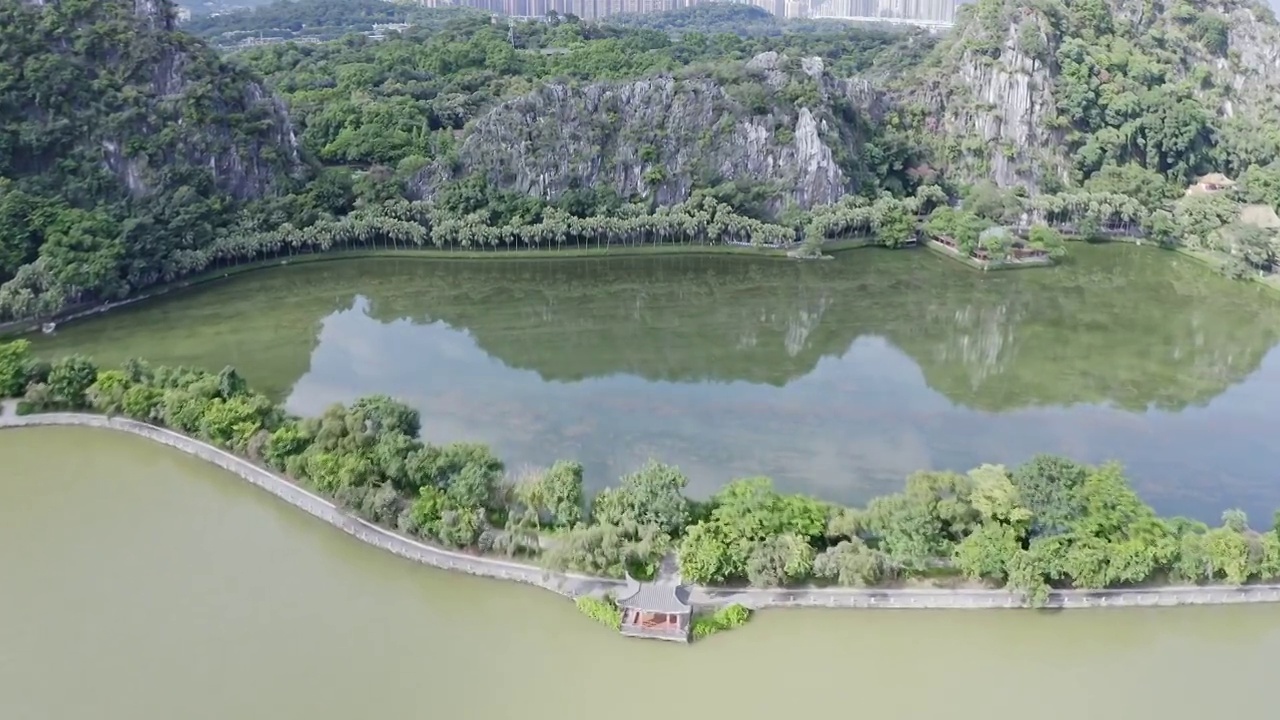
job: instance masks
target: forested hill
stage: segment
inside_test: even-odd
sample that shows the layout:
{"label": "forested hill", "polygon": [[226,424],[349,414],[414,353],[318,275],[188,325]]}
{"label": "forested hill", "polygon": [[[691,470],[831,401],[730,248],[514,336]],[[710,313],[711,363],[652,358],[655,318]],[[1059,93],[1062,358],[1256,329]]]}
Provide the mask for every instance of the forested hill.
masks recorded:
{"label": "forested hill", "polygon": [[247,38],[331,40],[350,33],[372,31],[378,24],[411,24],[420,28],[437,28],[454,19],[467,16],[488,18],[489,14],[473,8],[457,7],[426,8],[410,3],[394,3],[381,0],[276,0],[268,4],[217,15],[198,15],[182,25],[182,30],[200,36],[221,47],[234,47]]}
{"label": "forested hill", "polygon": [[[1056,234],[1130,233],[1202,253],[1242,276],[1280,272],[1280,62],[1280,30],[1267,8],[1247,0],[979,0],[966,8],[955,31],[941,41],[924,31],[768,21],[752,8],[711,6],[616,22],[585,22],[569,16],[503,23],[484,14],[402,9],[369,0],[300,0],[237,14],[197,27],[234,35],[262,22],[307,31],[315,21],[346,35],[329,42],[272,44],[222,56],[174,26],[170,0],[0,0],[0,321],[45,316],[77,302],[99,302],[220,265],[340,247],[551,247],[665,242],[806,245],[863,234],[893,246],[916,234],[918,215],[934,213],[922,230],[999,256],[1013,246],[1010,233],[984,233],[993,226],[1035,222],[1039,246],[1060,245]],[[422,23],[376,40],[357,31],[372,19],[402,18]],[[1233,176],[1207,193],[1186,193],[1192,182],[1211,172]],[[742,32],[721,32],[743,18]]]}
{"label": "forested hill", "polygon": [[192,36],[175,30],[172,6],[165,0],[0,0],[0,282],[6,281],[0,299],[14,308],[41,294],[56,306],[60,297],[89,289],[105,299],[185,272],[184,255],[199,249],[228,221],[234,204],[286,192],[302,170],[295,132],[284,107],[249,72],[225,60]]}
{"label": "forested hill", "polygon": [[1270,8],[1255,0],[979,0],[963,9],[957,27],[919,72],[904,74],[895,83],[920,135],[930,140],[936,160],[957,179],[992,178],[1000,185],[1050,190],[1083,182],[1106,166],[1135,165],[1184,184],[1191,178],[1209,172],[1223,172],[1233,177],[1251,164],[1271,162],[1280,150],[1280,29]]}

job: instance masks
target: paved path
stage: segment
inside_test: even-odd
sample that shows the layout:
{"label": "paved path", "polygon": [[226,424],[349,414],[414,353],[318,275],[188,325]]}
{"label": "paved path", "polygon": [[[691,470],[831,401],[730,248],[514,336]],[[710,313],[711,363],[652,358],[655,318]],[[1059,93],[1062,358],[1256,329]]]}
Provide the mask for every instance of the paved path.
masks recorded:
{"label": "paved path", "polygon": [[[0,418],[0,429],[39,426],[72,426],[105,428],[141,436],[209,461],[363,541],[424,565],[535,585],[568,597],[605,594],[623,587],[621,580],[552,571],[535,565],[447,550],[428,545],[371,524],[278,475],[216,447],[172,431],[128,419],[78,413],[51,413],[17,417],[15,402],[5,400]],[[977,609],[1026,607],[1022,594],[1006,590],[812,588],[778,589],[739,589],[692,586],[691,598],[695,604],[719,605],[738,603],[754,608],[799,607],[923,609],[928,608]],[[1195,605],[1280,602],[1280,584],[1235,587],[1217,586],[1087,591],[1069,590],[1052,591],[1047,606],[1062,608]],[[674,554],[667,554],[660,565],[659,577],[675,578],[679,569]]]}

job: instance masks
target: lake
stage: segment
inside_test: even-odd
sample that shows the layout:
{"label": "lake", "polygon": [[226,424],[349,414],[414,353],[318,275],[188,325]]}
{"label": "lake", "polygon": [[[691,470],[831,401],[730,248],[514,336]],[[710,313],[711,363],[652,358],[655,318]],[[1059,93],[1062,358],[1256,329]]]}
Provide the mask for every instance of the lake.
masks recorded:
{"label": "lake", "polygon": [[1265,716],[1271,704],[1275,658],[1280,656],[1280,605],[1083,611],[776,611],[759,613],[746,627],[688,647],[621,637],[579,615],[570,602],[545,591],[424,568],[362,544],[210,465],[136,437],[101,430],[44,428],[0,431],[0,718],[12,720],[211,720],[340,720],[371,717],[524,720],[579,718],[724,717],[745,720],[861,714],[890,720],[941,717],[976,720],[1004,712],[1050,720]]}
{"label": "lake", "polygon": [[364,394],[388,393],[421,409],[426,439],[487,441],[513,467],[571,457],[585,462],[590,487],[604,487],[652,457],[679,465],[690,477],[691,494],[707,495],[731,478],[768,474],[784,489],[856,504],[899,487],[908,473],[925,468],[967,469],[985,462],[1018,463],[1041,451],[1092,461],[1123,460],[1142,495],[1160,511],[1216,521],[1224,508],[1242,507],[1262,526],[1280,506],[1280,445],[1271,441],[1280,413],[1280,300],[1261,286],[1228,281],[1183,256],[1142,247],[1073,245],[1070,260],[1058,268],[980,273],[925,251],[857,250],[815,263],[736,257],[656,257],[534,261],[346,260],[259,271],[59,328],[55,336],[36,338],[38,352],[51,357],[78,351],[113,364],[131,356],[213,369],[235,364],[253,384],[305,415]]}

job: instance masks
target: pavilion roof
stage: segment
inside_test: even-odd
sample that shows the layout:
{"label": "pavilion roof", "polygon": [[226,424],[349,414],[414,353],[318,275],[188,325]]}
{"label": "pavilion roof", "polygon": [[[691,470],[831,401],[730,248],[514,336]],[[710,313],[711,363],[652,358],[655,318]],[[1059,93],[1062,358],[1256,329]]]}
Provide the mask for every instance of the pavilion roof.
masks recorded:
{"label": "pavilion roof", "polygon": [[619,592],[616,602],[619,607],[646,611],[682,614],[691,612],[691,606],[688,601],[690,592],[677,582],[638,582],[628,574],[626,588]]}

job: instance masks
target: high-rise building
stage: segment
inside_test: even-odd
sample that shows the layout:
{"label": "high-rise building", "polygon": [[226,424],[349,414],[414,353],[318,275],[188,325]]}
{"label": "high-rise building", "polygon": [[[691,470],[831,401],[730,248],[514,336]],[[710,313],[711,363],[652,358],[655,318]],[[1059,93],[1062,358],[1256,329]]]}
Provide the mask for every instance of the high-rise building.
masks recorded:
{"label": "high-rise building", "polygon": [[562,15],[571,14],[587,20],[594,20],[617,14],[655,13],[715,1],[754,5],[780,17],[792,18],[873,19],[900,22],[916,22],[933,25],[948,25],[954,22],[956,10],[963,0],[417,0],[426,7],[466,6],[515,17],[542,17],[553,11]]}

